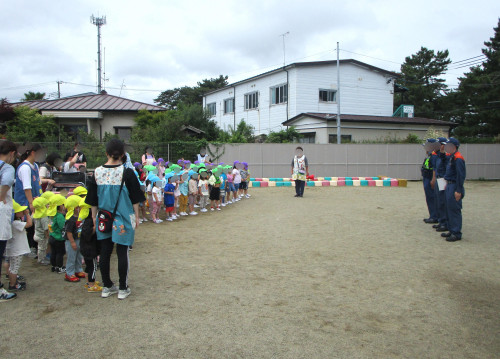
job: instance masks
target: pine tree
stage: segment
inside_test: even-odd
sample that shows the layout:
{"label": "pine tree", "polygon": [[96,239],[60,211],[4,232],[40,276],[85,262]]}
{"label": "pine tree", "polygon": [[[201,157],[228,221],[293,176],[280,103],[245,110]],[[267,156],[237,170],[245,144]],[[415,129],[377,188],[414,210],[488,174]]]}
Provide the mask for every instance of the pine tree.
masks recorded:
{"label": "pine tree", "polygon": [[466,73],[464,77],[460,78],[460,83],[456,92],[452,94],[456,104],[456,109],[453,113],[453,121],[459,124],[455,132],[456,135],[470,140],[485,137],[492,137],[499,136],[500,132],[500,18],[498,24],[494,29],[494,36],[488,41],[484,42],[485,47],[482,51],[486,59],[483,63],[470,69],[470,72]]}
{"label": "pine tree", "polygon": [[404,93],[398,93],[395,98],[395,104],[396,108],[403,103],[415,106],[415,117],[438,118],[438,113],[442,111],[442,101],[446,94],[447,86],[444,79],[440,78],[446,71],[448,66],[451,62],[448,50],[435,52],[424,47],[422,47],[417,53],[407,57],[401,67],[401,78],[396,82],[409,90]]}

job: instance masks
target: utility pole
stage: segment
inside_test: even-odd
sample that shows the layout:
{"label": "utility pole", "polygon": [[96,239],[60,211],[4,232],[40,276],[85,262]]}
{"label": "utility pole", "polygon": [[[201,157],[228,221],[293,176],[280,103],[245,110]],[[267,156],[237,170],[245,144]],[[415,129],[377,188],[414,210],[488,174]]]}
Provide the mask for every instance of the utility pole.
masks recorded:
{"label": "utility pole", "polygon": [[98,41],[98,53],[97,51],[98,59],[98,66],[97,71],[98,75],[97,86],[98,94],[100,94],[102,89],[101,70],[101,35],[100,31],[101,27],[102,26],[106,24],[106,16],[98,17],[94,17],[94,15],[92,15],[90,19],[91,23],[97,27],[98,33],[97,37]]}
{"label": "utility pole", "polygon": [[284,68],[286,63],[285,60],[285,36],[290,34],[288,30],[286,33],[279,35],[282,37],[283,43],[283,66]]}
{"label": "utility pole", "polygon": [[58,89],[58,93],[57,91],[58,97],[56,98],[60,99],[61,95],[60,89],[60,85],[64,82],[60,81],[57,81]]}
{"label": "utility pole", "polygon": [[336,94],[337,106],[337,144],[341,144],[341,129],[340,108],[340,76],[339,55],[339,42],[337,42],[337,90]]}

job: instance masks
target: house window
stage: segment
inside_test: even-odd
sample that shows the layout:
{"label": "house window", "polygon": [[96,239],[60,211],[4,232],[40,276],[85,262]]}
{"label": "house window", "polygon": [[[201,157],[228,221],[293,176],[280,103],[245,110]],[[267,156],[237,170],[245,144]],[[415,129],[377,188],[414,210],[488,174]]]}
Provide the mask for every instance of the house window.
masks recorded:
{"label": "house window", "polygon": [[88,133],[88,129],[86,125],[63,124],[62,126],[65,133],[66,132],[72,139],[80,141],[80,133]]}
{"label": "house window", "polygon": [[227,114],[234,113],[234,98],[232,98],[224,100],[224,114]]}
{"label": "house window", "polygon": [[285,84],[273,87],[270,88],[271,96],[271,104],[278,104],[285,103],[287,102],[288,92],[288,88],[286,84]]}
{"label": "house window", "polygon": [[209,113],[210,117],[212,117],[216,115],[216,103],[215,102],[207,104],[206,108]]}
{"label": "house window", "polygon": [[319,92],[319,101],[322,102],[336,102],[336,91],[334,90],[326,90],[320,89]]}
{"label": "house window", "polygon": [[119,138],[125,142],[128,142],[131,138],[131,134],[132,128],[130,127],[114,127],[115,131],[115,134],[118,135]]}
{"label": "house window", "polygon": [[[351,143],[352,141],[352,135],[341,135],[341,143]],[[335,134],[330,134],[329,137],[329,143],[334,144],[338,143],[337,142],[337,135]]]}
{"label": "house window", "polygon": [[315,137],[316,133],[314,132],[310,132],[308,133],[301,133],[301,137],[299,139],[299,143],[315,143]]}
{"label": "house window", "polygon": [[258,108],[259,104],[259,93],[257,92],[253,92],[251,93],[245,94],[245,110],[249,110]]}

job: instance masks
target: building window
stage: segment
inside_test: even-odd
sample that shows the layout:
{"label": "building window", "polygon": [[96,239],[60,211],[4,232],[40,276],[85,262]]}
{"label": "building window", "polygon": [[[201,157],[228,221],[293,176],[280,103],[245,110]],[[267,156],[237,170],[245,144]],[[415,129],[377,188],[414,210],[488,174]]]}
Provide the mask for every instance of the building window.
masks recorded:
{"label": "building window", "polygon": [[308,133],[300,133],[301,137],[299,139],[299,143],[315,143],[315,137],[316,133],[314,132],[310,132]]}
{"label": "building window", "polygon": [[77,140],[79,141],[81,140],[80,135],[82,133],[88,133],[88,129],[86,125],[81,125],[63,124],[62,127],[64,132],[70,136],[73,140]]}
{"label": "building window", "polygon": [[132,128],[130,127],[114,127],[115,131],[115,134],[118,135],[119,138],[125,142],[128,142],[131,138],[131,134]]}
{"label": "building window", "polygon": [[224,114],[227,114],[234,113],[234,98],[232,98],[224,100]]}
{"label": "building window", "polygon": [[253,93],[245,94],[245,110],[249,110],[258,108],[259,104],[259,93],[257,92],[251,92]]}
{"label": "building window", "polygon": [[286,84],[285,84],[273,87],[270,88],[271,96],[271,104],[278,104],[285,103],[287,102],[288,92],[288,88]]}
{"label": "building window", "polygon": [[209,113],[210,117],[212,117],[216,115],[216,103],[215,102],[207,104],[206,108]]}
{"label": "building window", "polygon": [[320,89],[319,92],[319,101],[322,102],[336,102],[336,91],[334,90],[326,90]]}
{"label": "building window", "polygon": [[[352,141],[352,135],[341,135],[341,143],[351,143]],[[334,144],[338,143],[337,142],[337,135],[335,134],[329,134],[329,143]]]}

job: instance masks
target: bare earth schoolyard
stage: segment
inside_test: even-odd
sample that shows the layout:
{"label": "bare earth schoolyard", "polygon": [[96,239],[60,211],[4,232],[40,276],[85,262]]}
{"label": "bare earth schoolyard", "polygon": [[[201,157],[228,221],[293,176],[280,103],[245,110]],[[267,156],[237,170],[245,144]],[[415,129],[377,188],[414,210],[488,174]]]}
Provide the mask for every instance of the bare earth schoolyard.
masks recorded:
{"label": "bare earth schoolyard", "polygon": [[[303,199],[293,197],[293,188],[251,188],[252,198],[227,207],[222,211],[159,225],[148,223],[139,228],[131,258],[130,283],[133,293],[126,301],[118,301],[116,296],[106,299],[84,292],[83,285],[64,282],[62,276],[34,265],[26,258],[20,273],[27,277],[28,289],[14,301],[1,304],[2,327],[0,345],[0,358],[347,358],[498,358],[500,354],[500,182],[467,182],[464,203],[464,240],[449,244],[421,220],[426,213],[421,182],[413,182],[406,188],[307,188]],[[117,280],[116,264],[112,272]]]}

